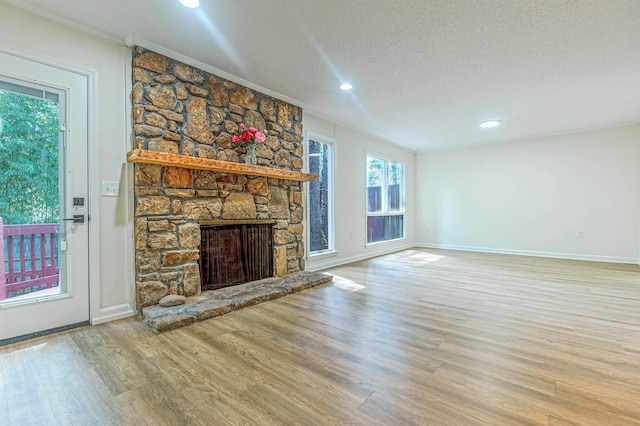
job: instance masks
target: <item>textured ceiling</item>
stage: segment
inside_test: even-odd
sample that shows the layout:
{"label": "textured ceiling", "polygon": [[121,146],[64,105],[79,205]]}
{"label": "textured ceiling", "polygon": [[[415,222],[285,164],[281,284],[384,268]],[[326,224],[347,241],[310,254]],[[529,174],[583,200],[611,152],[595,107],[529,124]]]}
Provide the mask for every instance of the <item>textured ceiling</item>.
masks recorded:
{"label": "textured ceiling", "polygon": [[[196,10],[185,9],[175,0],[10,0],[6,2],[75,26],[88,28],[122,42],[129,33],[134,41],[162,46],[296,101],[306,111],[417,151],[442,149],[634,123],[640,119],[640,0],[267,0],[201,0],[202,6]],[[482,129],[478,124],[487,118],[504,120],[500,128]],[[338,86],[347,80],[355,86],[351,92],[342,92]]]}

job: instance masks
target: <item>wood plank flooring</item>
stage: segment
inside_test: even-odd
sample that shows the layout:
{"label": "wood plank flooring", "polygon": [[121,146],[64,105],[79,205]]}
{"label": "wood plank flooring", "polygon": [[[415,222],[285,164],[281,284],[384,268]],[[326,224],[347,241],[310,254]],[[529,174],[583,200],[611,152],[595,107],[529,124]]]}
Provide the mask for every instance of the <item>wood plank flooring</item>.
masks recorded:
{"label": "wood plank flooring", "polygon": [[199,425],[252,424],[323,425],[327,424],[396,425],[640,425],[640,266],[425,249],[413,249],[329,270],[335,282],[156,336],[136,318],[80,329],[0,349],[0,425]]}

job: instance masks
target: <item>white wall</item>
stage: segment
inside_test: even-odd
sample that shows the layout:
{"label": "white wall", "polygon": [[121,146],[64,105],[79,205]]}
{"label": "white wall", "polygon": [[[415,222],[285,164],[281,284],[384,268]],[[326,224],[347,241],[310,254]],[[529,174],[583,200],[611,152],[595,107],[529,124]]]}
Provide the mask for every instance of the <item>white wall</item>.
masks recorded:
{"label": "white wall", "polygon": [[[52,62],[69,64],[97,71],[97,90],[95,102],[97,109],[97,138],[89,149],[95,154],[93,168],[89,170],[94,197],[89,199],[92,216],[90,239],[96,250],[91,253],[91,319],[95,323],[130,315],[133,308],[132,295],[133,282],[131,238],[131,215],[128,204],[127,167],[123,165],[129,146],[127,135],[126,112],[128,97],[126,90],[126,67],[130,60],[128,50],[124,46],[89,35],[0,2],[0,43],[5,47],[30,56],[46,58]],[[118,198],[100,197],[102,180],[121,181],[121,194]]]}
{"label": "white wall", "polygon": [[[335,248],[337,252],[335,256],[307,259],[307,269],[314,270],[365,258],[415,245],[415,154],[410,151],[317,117],[305,110],[303,114],[303,127],[304,131],[335,139],[336,158],[335,181]],[[366,247],[366,212],[365,157],[367,153],[375,154],[405,163],[406,204],[405,229],[406,238],[399,240],[381,243]]]}
{"label": "white wall", "polygon": [[[416,161],[418,189],[417,223],[416,228],[417,241],[431,246],[489,251],[520,252],[558,257],[638,263],[640,256],[640,124],[620,127],[455,150],[418,154]],[[584,238],[575,238],[578,230],[584,230]]]}

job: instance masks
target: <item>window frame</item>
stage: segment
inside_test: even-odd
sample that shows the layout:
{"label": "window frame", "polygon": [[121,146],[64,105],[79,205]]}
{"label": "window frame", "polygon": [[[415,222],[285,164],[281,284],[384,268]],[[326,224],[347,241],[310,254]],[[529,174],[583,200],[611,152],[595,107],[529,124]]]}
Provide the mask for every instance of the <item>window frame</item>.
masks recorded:
{"label": "window frame", "polygon": [[[391,242],[396,242],[406,238],[406,201],[405,197],[406,191],[406,184],[405,180],[406,170],[406,164],[402,161],[367,151],[365,153],[365,221],[364,225],[365,229],[365,248]],[[390,216],[403,216],[402,225],[402,236],[397,238],[382,240],[383,241],[368,242],[368,217],[388,217]],[[381,193],[382,200],[381,201],[382,210],[379,212],[368,212],[368,188],[369,170],[368,163],[370,157],[384,162],[382,181],[383,185]],[[389,211],[388,188],[389,188],[388,177],[389,164],[394,163],[402,166],[400,200],[401,208],[397,211]]]}
{"label": "window frame", "polygon": [[324,257],[335,256],[337,253],[335,245],[335,187],[336,157],[336,140],[332,138],[316,133],[307,131],[305,134],[305,152],[304,157],[305,171],[309,173],[309,148],[310,140],[330,146],[328,161],[328,201],[329,205],[328,210],[328,249],[317,251],[311,251],[311,234],[310,229],[311,225],[310,214],[310,207],[311,183],[306,181],[305,202],[305,238],[306,242],[305,247],[305,251],[308,259],[318,259]]}

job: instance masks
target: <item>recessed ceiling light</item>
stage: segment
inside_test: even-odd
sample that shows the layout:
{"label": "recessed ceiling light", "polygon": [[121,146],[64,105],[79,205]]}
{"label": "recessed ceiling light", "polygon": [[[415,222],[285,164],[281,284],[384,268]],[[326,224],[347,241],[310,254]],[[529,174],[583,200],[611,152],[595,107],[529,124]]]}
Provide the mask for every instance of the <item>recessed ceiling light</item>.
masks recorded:
{"label": "recessed ceiling light", "polygon": [[180,3],[184,6],[190,8],[195,8],[199,7],[200,3],[200,1],[198,0],[179,0]]}
{"label": "recessed ceiling light", "polygon": [[480,124],[480,126],[486,128],[499,126],[501,123],[501,121],[499,120],[488,120],[490,121],[485,121]]}
{"label": "recessed ceiling light", "polygon": [[348,91],[346,90],[351,90],[353,86],[351,84],[347,83],[344,83],[339,87],[343,90]]}

